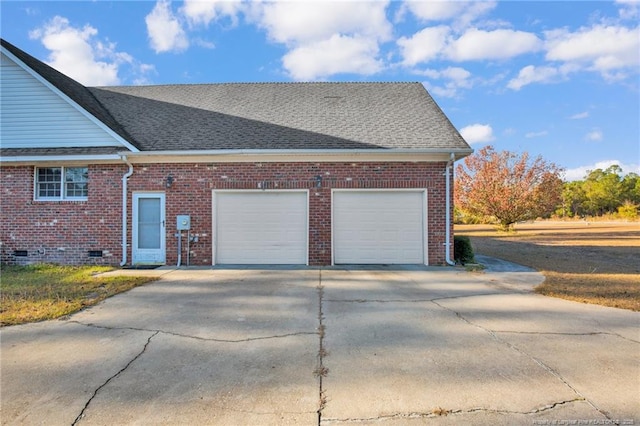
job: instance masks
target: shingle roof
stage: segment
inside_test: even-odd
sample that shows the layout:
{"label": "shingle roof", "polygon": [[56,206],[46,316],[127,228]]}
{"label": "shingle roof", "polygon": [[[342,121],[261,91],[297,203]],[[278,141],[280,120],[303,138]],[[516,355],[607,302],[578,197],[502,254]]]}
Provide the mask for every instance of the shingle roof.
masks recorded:
{"label": "shingle roof", "polygon": [[470,148],[420,83],[243,83],[231,84],[140,86],[92,88],[92,92],[134,139],[141,150],[273,149],[373,149],[377,148],[432,149],[468,149]]}
{"label": "shingle roof", "polygon": [[122,137],[143,151],[233,150],[270,149],[387,149],[472,150],[420,83],[260,83],[136,86],[88,88],[62,74],[2,39],[2,45],[31,68]]}

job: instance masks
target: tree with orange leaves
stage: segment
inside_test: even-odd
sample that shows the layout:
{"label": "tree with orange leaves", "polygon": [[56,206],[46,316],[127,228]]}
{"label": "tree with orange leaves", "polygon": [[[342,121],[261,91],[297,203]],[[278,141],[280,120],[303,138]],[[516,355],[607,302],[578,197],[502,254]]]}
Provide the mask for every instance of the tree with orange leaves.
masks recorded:
{"label": "tree with orange leaves", "polygon": [[454,194],[456,206],[461,210],[476,215],[495,217],[503,230],[509,230],[517,221],[530,220],[551,213],[561,201],[563,183],[561,177],[562,169],[555,164],[546,161],[540,156],[531,161],[527,152],[519,154],[508,151],[496,152],[492,146],[487,146],[468,157],[456,167]]}

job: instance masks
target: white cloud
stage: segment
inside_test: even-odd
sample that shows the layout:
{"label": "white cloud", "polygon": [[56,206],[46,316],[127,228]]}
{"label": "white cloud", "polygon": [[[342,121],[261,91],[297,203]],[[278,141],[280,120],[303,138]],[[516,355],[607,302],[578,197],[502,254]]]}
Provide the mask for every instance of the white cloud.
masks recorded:
{"label": "white cloud", "polygon": [[603,138],[603,132],[599,129],[593,129],[593,130],[586,134],[585,136],[585,140],[590,141],[595,141],[593,142],[601,141]]}
{"label": "white cloud", "polygon": [[172,12],[169,1],[165,0],[159,0],[151,12],[145,18],[147,31],[151,46],[156,53],[167,52],[171,51],[178,52],[183,51],[188,48],[189,44],[186,34],[178,19]]}
{"label": "white cloud", "polygon": [[640,164],[624,164],[623,162],[616,160],[604,160],[591,165],[581,166],[565,170],[564,177],[567,181],[583,180],[587,176],[589,172],[598,169],[604,170],[613,165],[619,165],[625,174],[632,172],[635,173],[640,174]]}
{"label": "white cloud", "polygon": [[443,26],[427,27],[410,37],[400,37],[397,42],[402,58],[402,65],[410,66],[440,58],[456,61],[493,60],[507,59],[523,54],[539,50],[542,46],[542,41],[531,33],[506,29],[499,29],[490,31],[480,30],[476,28],[469,29],[457,39],[454,40],[450,26]]}
{"label": "white cloud", "polygon": [[190,25],[209,25],[211,21],[217,20],[224,17],[228,17],[231,21],[233,25],[237,25],[239,12],[242,11],[244,6],[240,0],[185,0],[184,5],[181,9],[181,13],[186,17]]}
{"label": "white cloud", "polygon": [[[183,24],[188,24],[186,30],[191,31],[198,26],[207,26],[212,22],[227,18],[236,25],[242,13],[247,22],[265,30],[270,41],[286,45],[287,52],[282,58],[284,69],[295,80],[314,80],[345,72],[369,75],[382,69],[382,62],[379,58],[379,43],[390,40],[393,28],[385,15],[389,0],[371,2],[349,1],[290,1],[258,2],[206,0],[185,0],[184,4],[175,15],[168,0],[158,0],[153,10],[146,18],[147,28],[151,46],[157,53],[171,51],[179,52],[188,48],[190,43]],[[191,43],[208,49],[216,47],[214,42],[201,38],[194,38]]]}
{"label": "white cloud", "polygon": [[469,144],[485,142],[489,142],[495,139],[493,134],[493,130],[491,126],[487,124],[473,124],[460,129],[460,133],[462,136]]}
{"label": "white cloud", "polygon": [[263,3],[254,11],[252,19],[257,20],[258,25],[265,29],[272,40],[289,45],[301,45],[305,43],[327,40],[335,34],[364,36],[378,40],[387,40],[391,37],[392,27],[386,16],[386,8],[389,1],[359,2],[343,1],[333,2],[319,1],[301,2],[281,2]]}
{"label": "white cloud", "polygon": [[283,58],[283,65],[292,78],[300,81],[317,79],[340,73],[355,73],[369,75],[378,72],[382,67],[381,62],[375,59],[378,53],[378,46],[376,42],[366,38],[342,36],[336,34],[327,40],[323,40],[315,43],[307,43],[288,52]]}
{"label": "white cloud", "polygon": [[640,14],[640,2],[637,0],[616,0],[615,3],[620,5],[619,16],[623,19],[636,19]]}
{"label": "white cloud", "polygon": [[536,83],[548,83],[556,81],[563,77],[567,72],[566,70],[564,73],[562,69],[550,66],[541,66],[537,67],[533,65],[528,65],[520,70],[518,76],[508,82],[507,87],[516,91],[529,84]]}
{"label": "white cloud", "polygon": [[[555,64],[537,66],[529,65],[521,69],[518,76],[508,82],[507,87],[514,90],[519,90],[526,85],[534,83],[553,83],[565,80],[569,74],[581,71],[591,71],[600,73],[606,80],[611,81],[626,79],[630,74],[637,74],[640,67],[640,27],[628,28],[621,26],[596,25],[589,28],[582,28],[575,32],[571,32],[566,29],[558,29],[545,32],[546,39],[544,45],[546,51],[545,58]],[[588,117],[588,113],[584,116],[574,116],[570,118],[576,119]]]}
{"label": "white cloud", "polygon": [[587,111],[583,111],[585,112],[577,113],[568,118],[574,120],[587,118],[589,117],[589,112]]}
{"label": "white cloud", "polygon": [[525,134],[525,137],[528,138],[534,138],[546,136],[548,135],[548,131],[540,131],[538,132],[529,132]]}
{"label": "white cloud", "polygon": [[446,78],[456,81],[467,81],[471,75],[471,73],[465,69],[460,67],[449,67],[441,71],[441,75]]}
{"label": "white cloud", "polygon": [[429,21],[448,20],[454,18],[464,10],[469,3],[445,1],[432,1],[428,2],[422,1],[406,1],[403,6],[410,11],[419,19],[425,21]]}
{"label": "white cloud", "polygon": [[407,11],[411,12],[415,17],[422,21],[439,21],[452,20],[452,27],[457,28],[465,28],[468,24],[497,6],[497,1],[475,1],[471,2],[455,1],[439,1],[410,0],[404,2],[399,14],[402,15]]}
{"label": "white cloud", "polygon": [[437,26],[423,29],[409,38],[401,37],[396,41],[400,48],[403,59],[402,63],[408,66],[412,66],[423,62],[427,62],[439,56],[445,47],[450,30],[447,26]]}
{"label": "white cloud", "polygon": [[546,59],[550,61],[559,61],[577,64],[588,70],[598,72],[607,80],[613,80],[625,78],[628,72],[637,73],[640,66],[640,39],[638,35],[640,27],[628,28],[621,26],[613,26],[597,25],[590,28],[582,28],[576,32],[570,32],[565,29],[554,30],[546,32]]}
{"label": "white cloud", "polygon": [[201,47],[207,49],[213,49],[217,46],[214,42],[203,39],[199,37],[192,39],[193,44]]}
{"label": "white cloud", "polygon": [[252,4],[247,11],[248,18],[266,31],[270,39],[287,47],[288,51],[282,58],[284,69],[295,80],[310,80],[323,79],[338,73],[354,73],[369,75],[382,70],[383,64],[379,57],[379,43],[391,39],[392,27],[386,16],[387,1],[363,2],[329,2],[315,1],[313,2],[279,2]]}
{"label": "white cloud", "polygon": [[429,69],[419,72],[418,73],[426,76],[434,80],[445,80],[444,85],[436,85],[431,82],[425,82],[423,83],[430,93],[439,97],[443,97],[454,98],[458,96],[460,89],[467,89],[472,87],[471,77],[471,73],[465,69],[460,67],[449,67],[442,70]]}
{"label": "white cloud", "polygon": [[56,16],[41,27],[33,30],[29,34],[30,38],[40,40],[45,47],[50,51],[47,62],[53,67],[81,83],[90,86],[116,85],[122,83],[118,74],[121,66],[128,65],[136,76],[136,81],[146,80],[146,75],[155,70],[152,65],[138,63],[129,53],[117,51],[115,43],[97,40],[98,30],[88,24],[81,28],[73,27],[66,17]]}
{"label": "white cloud", "polygon": [[429,93],[437,97],[446,98],[455,98],[459,97],[460,93],[459,89],[452,83],[447,83],[441,86],[434,85],[428,82],[422,82],[426,89],[430,92]]}
{"label": "white cloud", "polygon": [[508,59],[526,53],[538,51],[542,46],[542,42],[537,36],[531,33],[520,31],[516,31],[509,29],[499,29],[491,31],[486,31],[473,28],[466,31],[461,37],[450,44],[447,50],[447,55],[450,59],[458,61],[495,59]]}

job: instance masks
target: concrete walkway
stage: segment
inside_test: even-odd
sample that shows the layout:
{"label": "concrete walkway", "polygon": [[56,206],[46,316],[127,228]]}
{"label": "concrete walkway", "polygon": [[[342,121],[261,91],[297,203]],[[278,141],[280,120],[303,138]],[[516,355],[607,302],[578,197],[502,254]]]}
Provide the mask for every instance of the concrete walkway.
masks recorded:
{"label": "concrete walkway", "polygon": [[162,275],[160,281],[117,296],[66,319],[1,329],[0,391],[2,424],[219,424],[223,425],[350,424],[566,424],[575,419],[587,424],[640,424],[640,313],[543,297],[530,292],[543,279],[539,273],[490,259],[481,260],[491,268],[479,274],[456,268],[276,269],[166,269],[126,272]]}

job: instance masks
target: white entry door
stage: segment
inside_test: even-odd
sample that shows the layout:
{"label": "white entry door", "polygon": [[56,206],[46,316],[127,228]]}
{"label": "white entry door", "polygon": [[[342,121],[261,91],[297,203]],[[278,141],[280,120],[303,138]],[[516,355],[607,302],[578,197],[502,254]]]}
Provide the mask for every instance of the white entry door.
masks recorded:
{"label": "white entry door", "polygon": [[132,264],[164,264],[166,261],[166,248],[165,244],[166,240],[165,223],[165,194],[161,193],[135,193],[133,196],[133,207],[132,211],[133,217],[132,240]]}

